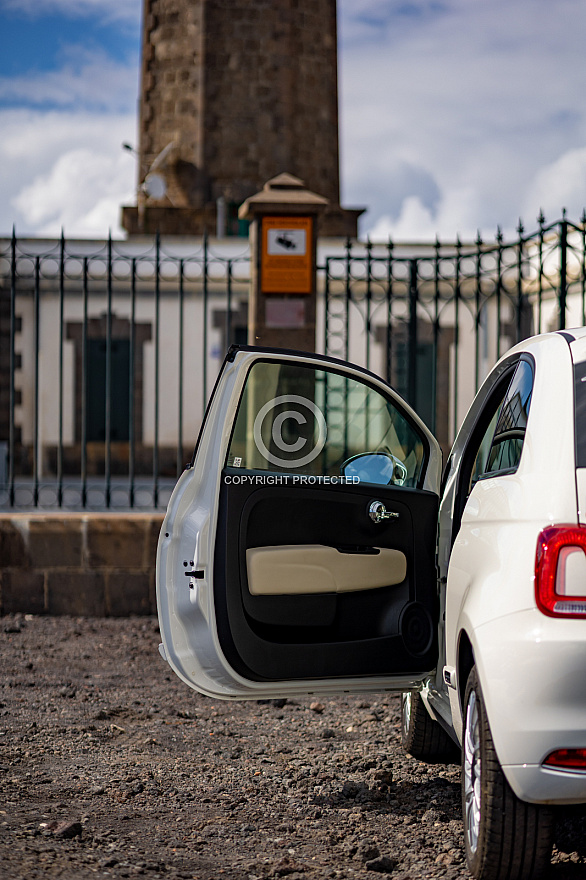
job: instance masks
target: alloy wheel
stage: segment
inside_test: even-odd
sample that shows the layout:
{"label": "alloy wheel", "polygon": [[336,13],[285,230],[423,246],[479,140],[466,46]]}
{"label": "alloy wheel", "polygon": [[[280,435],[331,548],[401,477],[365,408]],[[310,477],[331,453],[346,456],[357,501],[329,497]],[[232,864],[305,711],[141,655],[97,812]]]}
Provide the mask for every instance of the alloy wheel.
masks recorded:
{"label": "alloy wheel", "polygon": [[412,697],[411,692],[404,692],[402,695],[402,717],[403,733],[406,738],[409,733],[411,725]]}
{"label": "alloy wheel", "polygon": [[470,692],[467,706],[464,739],[463,781],[464,789],[465,824],[470,852],[475,853],[477,849],[481,817],[481,763],[479,717],[476,695],[474,690]]}

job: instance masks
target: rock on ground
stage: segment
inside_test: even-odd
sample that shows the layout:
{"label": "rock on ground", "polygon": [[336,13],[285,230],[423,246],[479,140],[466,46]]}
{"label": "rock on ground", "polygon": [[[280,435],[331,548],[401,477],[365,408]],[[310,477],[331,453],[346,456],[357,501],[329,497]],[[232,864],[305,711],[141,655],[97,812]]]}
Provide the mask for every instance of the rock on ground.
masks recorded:
{"label": "rock on ground", "polygon": [[[205,880],[317,880],[389,876],[396,880],[466,879],[460,812],[459,767],[427,766],[405,755],[400,748],[398,697],[383,695],[239,703],[218,702],[199,695],[180,682],[158,655],[158,627],[152,618],[96,620],[17,616],[0,618],[0,878],[35,880],[39,878],[134,877]],[[552,880],[586,878],[586,838],[581,813],[569,809],[560,820],[551,873]]]}

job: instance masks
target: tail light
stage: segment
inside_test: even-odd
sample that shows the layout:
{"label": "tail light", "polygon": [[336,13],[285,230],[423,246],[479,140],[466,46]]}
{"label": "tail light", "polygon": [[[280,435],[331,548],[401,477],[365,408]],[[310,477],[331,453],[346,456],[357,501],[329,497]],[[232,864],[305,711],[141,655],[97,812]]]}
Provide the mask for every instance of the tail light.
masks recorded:
{"label": "tail light", "polygon": [[543,765],[558,769],[586,771],[586,748],[577,748],[575,749],[558,749],[549,754],[547,758],[543,761]]}
{"label": "tail light", "polygon": [[545,614],[553,617],[572,618],[586,618],[586,526],[560,525],[546,528],[540,533],[537,544],[535,571],[535,590],[537,606]]}

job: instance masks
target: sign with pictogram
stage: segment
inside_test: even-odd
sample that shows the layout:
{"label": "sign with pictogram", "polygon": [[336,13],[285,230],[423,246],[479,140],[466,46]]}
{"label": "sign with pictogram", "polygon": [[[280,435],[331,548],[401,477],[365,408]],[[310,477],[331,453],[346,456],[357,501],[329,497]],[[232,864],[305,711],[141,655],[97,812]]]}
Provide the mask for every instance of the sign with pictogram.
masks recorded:
{"label": "sign with pictogram", "polygon": [[310,294],[312,290],[312,217],[264,216],[262,220],[261,259],[261,293],[281,293]]}

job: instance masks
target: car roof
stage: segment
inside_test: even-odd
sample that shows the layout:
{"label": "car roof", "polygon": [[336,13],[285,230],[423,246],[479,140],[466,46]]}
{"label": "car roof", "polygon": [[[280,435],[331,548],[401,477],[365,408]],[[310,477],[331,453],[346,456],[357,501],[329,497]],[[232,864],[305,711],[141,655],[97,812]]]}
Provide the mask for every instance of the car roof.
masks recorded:
{"label": "car roof", "polygon": [[562,335],[570,342],[586,338],[586,327],[578,327],[576,328],[567,328],[569,329],[555,331],[556,334]]}

